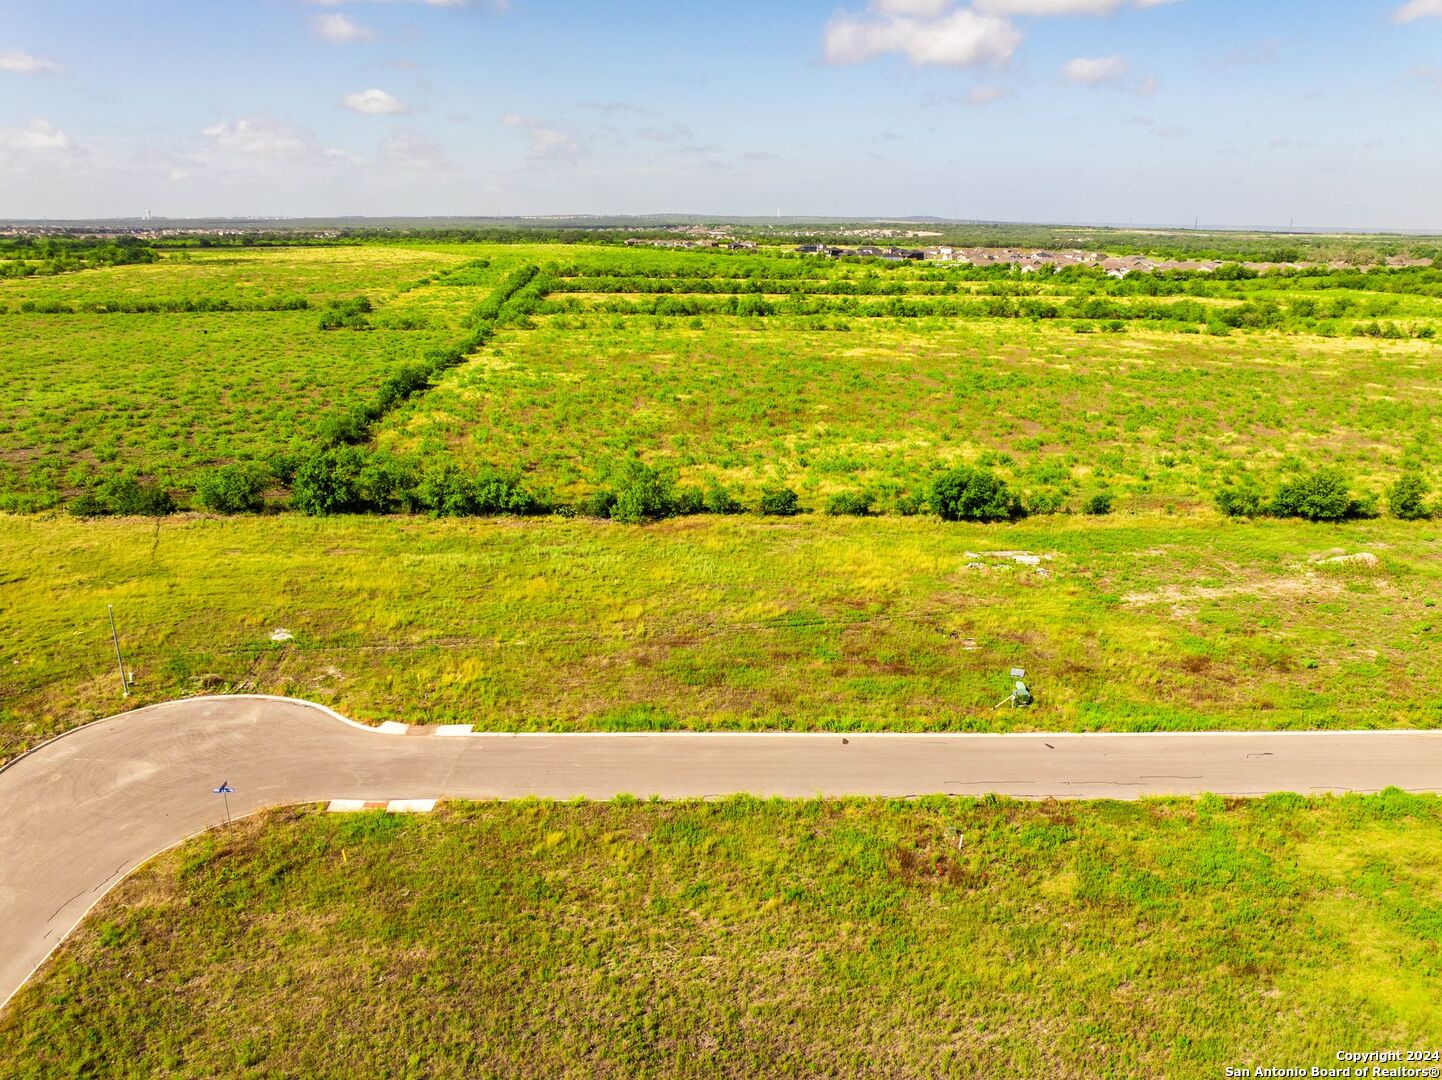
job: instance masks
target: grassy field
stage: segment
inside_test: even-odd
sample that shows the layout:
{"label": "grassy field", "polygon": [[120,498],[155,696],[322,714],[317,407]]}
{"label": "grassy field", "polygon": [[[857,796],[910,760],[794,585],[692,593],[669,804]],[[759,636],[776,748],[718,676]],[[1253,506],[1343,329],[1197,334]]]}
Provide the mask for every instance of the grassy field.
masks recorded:
{"label": "grassy field", "polygon": [[[1359,522],[1338,526],[1121,516],[1035,518],[1014,526],[949,525],[928,518],[691,518],[638,527],[583,519],[482,520],[286,516],[88,521],[0,515],[0,758],[62,728],[132,705],[225,687],[306,696],[368,721],[467,722],[494,729],[776,728],[856,730],[1160,729],[1436,726],[1441,721],[1442,531],[1433,523]],[[1039,702],[1031,711],[996,710],[1013,664],[1029,670]],[[114,603],[136,693],[121,703],[105,612]],[[1005,552],[1035,554],[1036,565],[1020,563]],[[1367,553],[1376,563],[1325,559]],[[282,627],[294,640],[269,640]]]}
{"label": "grassy field", "polygon": [[[1379,494],[1407,469],[1442,485],[1442,419],[1432,405],[1442,384],[1442,272],[1426,269],[1252,277],[1145,274],[1114,281],[1093,271],[1027,275],[928,263],[870,264],[785,254],[666,252],[582,244],[395,244],[344,247],[170,250],[154,262],[0,281],[0,508],[32,510],[66,501],[124,470],[159,483],[188,503],[198,480],[218,464],[317,451],[324,418],[368,401],[387,377],[466,335],[466,318],[506,274],[526,264],[542,269],[526,311],[501,318],[502,334],[361,435],[426,465],[455,460],[525,472],[528,482],[576,501],[633,453],[694,479],[721,478],[752,503],[764,484],[790,484],[817,507],[836,491],[868,488],[881,510],[906,511],[938,471],[961,461],[994,468],[1024,493],[1074,508],[1100,490],[1132,509],[1197,509],[1223,484],[1249,476],[1265,488],[1296,472],[1336,465],[1361,493]],[[372,306],[363,332],[320,329],[327,304],[363,299]]]}
{"label": "grassy field", "polygon": [[286,451],[304,453],[313,448],[315,417],[335,402],[368,398],[375,384],[421,349],[443,343],[451,334],[424,330],[318,331],[315,311],[253,313],[194,313],[167,315],[20,315],[0,318],[0,354],[25,357],[25,367],[0,366],[0,397],[10,405],[0,423],[0,497],[20,506],[53,504],[67,491],[88,487],[105,472],[134,467],[168,488],[185,490],[205,466],[237,459],[264,459]]}
{"label": "grassy field", "polygon": [[[0,283],[0,381],[0,508],[23,509],[51,506],[110,474],[130,470],[184,495],[208,467],[235,460],[266,461],[279,453],[307,453],[315,448],[317,417],[338,407],[368,399],[386,375],[460,334],[460,320],[510,264],[513,252],[491,261],[471,251],[364,247],[173,254],[159,263]],[[321,315],[328,302],[365,297],[378,307],[365,332],[320,330]],[[232,311],[124,311],[126,304],[231,305]]]}
{"label": "grassy field", "polygon": [[1442,347],[1427,341],[1394,342],[1267,333],[1218,339],[1152,329],[1080,336],[1063,327],[1024,320],[858,319],[840,333],[798,317],[670,319],[630,316],[577,320],[555,315],[534,330],[509,331],[477,357],[386,420],[377,441],[393,450],[487,465],[514,465],[565,493],[584,492],[615,461],[635,452],[652,462],[675,464],[687,481],[716,476],[745,494],[771,483],[791,484],[817,509],[833,491],[862,487],[878,492],[882,509],[922,495],[935,471],[959,463],[991,466],[1029,496],[1055,492],[1076,510],[1089,492],[1111,490],[1129,507],[1189,509],[1206,503],[1222,481],[1249,476],[1265,487],[1292,469],[1339,466],[1363,489],[1381,492],[1408,465],[1442,478],[1442,448],[1435,402],[1442,387]]}
{"label": "grassy field", "polygon": [[1226,1066],[1334,1066],[1337,1049],[1435,1049],[1442,1040],[1442,843],[1442,802],[1393,792],[1374,797],[1028,805],[992,800],[554,804],[452,804],[430,818],[278,811],[193,840],[121,883],[0,1018],[0,1072],[7,1076],[737,1076],[1221,1076]]}

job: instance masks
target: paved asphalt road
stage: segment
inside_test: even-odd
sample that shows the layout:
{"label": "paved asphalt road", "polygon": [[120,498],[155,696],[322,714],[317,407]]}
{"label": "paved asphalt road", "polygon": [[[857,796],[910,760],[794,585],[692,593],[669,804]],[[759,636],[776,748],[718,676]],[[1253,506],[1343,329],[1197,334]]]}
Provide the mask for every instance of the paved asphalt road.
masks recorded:
{"label": "paved asphalt road", "polygon": [[146,859],[222,819],[222,799],[211,790],[228,779],[233,815],[276,805],[346,799],[548,797],[713,796],[737,792],[788,797],[999,793],[1018,797],[1125,798],[1158,794],[1376,791],[1391,784],[1412,791],[1442,791],[1442,732],[1075,735],[695,734],[529,735],[484,734],[455,738],[376,733],[307,703],[272,698],[208,697],[153,706],[89,725],[38,749],[0,772],[0,1005],[5,1002],[109,887]]}

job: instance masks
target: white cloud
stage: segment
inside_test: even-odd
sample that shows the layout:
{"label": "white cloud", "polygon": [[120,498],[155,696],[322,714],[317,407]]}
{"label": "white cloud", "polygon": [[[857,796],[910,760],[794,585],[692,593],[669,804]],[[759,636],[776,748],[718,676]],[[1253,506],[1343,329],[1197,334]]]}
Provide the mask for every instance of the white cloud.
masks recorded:
{"label": "white cloud", "polygon": [[23,74],[35,74],[58,73],[63,70],[61,65],[51,60],[34,55],[19,49],[10,49],[0,53],[0,70]]}
{"label": "white cloud", "polygon": [[226,153],[253,158],[295,162],[306,161],[325,163],[356,160],[354,156],[338,149],[326,147],[312,133],[268,117],[250,117],[211,125],[201,131],[212,149]]}
{"label": "white cloud", "polygon": [[391,133],[380,146],[378,156],[381,163],[401,169],[428,171],[447,171],[455,168],[454,164],[449,160],[440,144],[429,138],[416,132],[399,131]]}
{"label": "white cloud", "polygon": [[883,14],[891,15],[914,16],[933,18],[939,15],[950,7],[952,0],[876,0],[873,6],[875,10]]}
{"label": "white cloud", "polygon": [[23,170],[35,164],[64,164],[78,162],[87,153],[65,133],[46,120],[37,118],[18,128],[0,128],[0,165],[16,170]]}
{"label": "white cloud", "polygon": [[1414,65],[1406,74],[1405,80],[1422,85],[1433,93],[1442,94],[1442,67],[1426,63]]}
{"label": "white cloud", "polygon": [[[989,14],[1005,16],[1098,16],[1111,14],[1127,4],[1127,0],[973,0],[976,10]],[[1131,6],[1139,8],[1151,8],[1174,2],[1174,0],[1131,0]]]}
{"label": "white cloud", "polygon": [[14,152],[43,154],[70,151],[75,146],[69,136],[48,121],[36,118],[31,120],[24,128],[0,128],[0,149]]}
{"label": "white cloud", "polygon": [[640,129],[637,133],[638,137],[647,141],[663,143],[691,142],[694,138],[694,133],[688,125],[678,122],[673,122],[670,126],[664,128],[652,126]]}
{"label": "white cloud", "polygon": [[355,22],[342,13],[315,15],[310,21],[313,33],[320,39],[335,44],[348,44],[374,39],[374,31]]}
{"label": "white cloud", "polygon": [[[410,3],[439,8],[461,8],[469,6],[471,0],[368,0],[373,3]],[[484,5],[499,13],[503,13],[509,10],[509,0],[485,0]],[[308,0],[316,6],[338,6],[342,4],[353,2],[353,0]]]}
{"label": "white cloud", "polygon": [[984,106],[1006,98],[1010,96],[1010,91],[1002,87],[990,85],[974,86],[966,95],[966,104],[974,106]]}
{"label": "white cloud", "polygon": [[[965,8],[949,11],[923,0],[878,0],[871,15],[840,12],[827,25],[824,39],[826,60],[834,64],[859,63],[892,53],[903,56],[912,66],[975,66],[988,63],[1001,64],[1009,60],[1021,42],[1022,34],[1007,20]],[[923,9],[937,12],[933,15],[921,14]]]}
{"label": "white cloud", "polygon": [[1420,18],[1431,17],[1442,17],[1442,0],[1410,0],[1394,11],[1393,21],[1399,23],[1407,23]]}
{"label": "white cloud", "polygon": [[1075,58],[1066,62],[1062,68],[1063,75],[1071,81],[1088,86],[1097,86],[1118,81],[1126,76],[1129,70],[1129,62],[1121,54],[1112,56],[1092,58]]}
{"label": "white cloud", "polygon": [[512,112],[501,117],[500,121],[503,126],[526,131],[529,138],[530,147],[528,157],[535,164],[575,160],[587,154],[586,147],[568,132],[549,126],[539,119]]}
{"label": "white cloud", "polygon": [[1158,79],[1153,75],[1148,74],[1135,86],[1135,92],[1138,96],[1145,97],[1150,97],[1155,95],[1160,85]]}
{"label": "white cloud", "polygon": [[404,103],[390,94],[378,88],[372,88],[349,94],[341,100],[344,107],[358,113],[369,115],[387,115],[405,112],[407,108]]}

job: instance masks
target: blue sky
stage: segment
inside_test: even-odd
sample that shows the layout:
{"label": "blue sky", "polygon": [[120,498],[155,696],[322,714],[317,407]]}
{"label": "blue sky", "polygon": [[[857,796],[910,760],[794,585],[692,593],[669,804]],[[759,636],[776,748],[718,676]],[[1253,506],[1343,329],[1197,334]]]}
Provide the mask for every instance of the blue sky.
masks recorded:
{"label": "blue sky", "polygon": [[544,0],[7,0],[0,7],[0,217],[391,214],[703,213],[885,216],[919,214],[1006,220],[1442,228],[1442,0],[882,0],[564,3]]}

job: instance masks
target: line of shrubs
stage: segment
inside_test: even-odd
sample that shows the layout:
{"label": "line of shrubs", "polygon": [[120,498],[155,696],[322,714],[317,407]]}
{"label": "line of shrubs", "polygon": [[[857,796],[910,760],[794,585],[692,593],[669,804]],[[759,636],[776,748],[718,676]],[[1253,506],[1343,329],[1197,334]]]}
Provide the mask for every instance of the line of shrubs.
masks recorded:
{"label": "line of shrubs", "polygon": [[[1224,514],[1236,517],[1269,516],[1283,518],[1299,518],[1318,523],[1379,517],[1378,498],[1372,494],[1354,495],[1345,476],[1336,469],[1326,468],[1286,480],[1270,496],[1249,485],[1225,487],[1215,494],[1215,503]],[[1420,520],[1429,518],[1442,509],[1427,502],[1430,486],[1417,473],[1405,473],[1387,491],[1388,511],[1401,520]]]}
{"label": "line of shrubs", "polygon": [[[305,297],[287,295],[249,300],[232,300],[225,298],[206,298],[144,299],[124,298],[71,303],[53,300],[26,300],[17,305],[15,312],[22,314],[71,315],[78,314],[137,314],[278,312],[308,310],[311,304]],[[9,310],[0,306],[0,312]]]}
{"label": "line of shrubs", "polygon": [[[559,502],[548,489],[531,485],[515,473],[489,468],[469,472],[448,461],[427,466],[373,447],[347,444],[323,448],[302,460],[283,453],[267,463],[242,461],[209,471],[197,487],[196,502],[207,510],[227,514],[259,512],[265,508],[267,490],[289,485],[291,508],[315,516],[349,513],[430,513],[437,516],[580,514],[632,524],[700,514],[729,515],[753,511],[765,516],[788,517],[805,512],[797,492],[781,484],[764,487],[751,507],[714,477],[701,485],[680,485],[675,468],[629,459],[609,469],[596,489],[576,504]],[[1024,503],[1003,480],[984,468],[958,467],[939,474],[921,497],[903,496],[894,508],[905,515],[933,511],[945,520],[983,522],[1017,520],[1031,513],[1061,512],[1061,495],[1047,492]],[[113,514],[168,514],[177,507],[165,490],[130,478],[115,478],[71,503],[70,512],[83,517]],[[869,516],[877,512],[873,492],[846,491],[832,494],[821,508],[829,516]],[[1106,514],[1112,510],[1112,494],[1099,491],[1082,506],[1087,514]]]}
{"label": "line of shrubs", "polygon": [[[385,415],[417,393],[429,388],[432,380],[446,370],[457,366],[489,340],[503,316],[514,317],[525,315],[520,306],[509,309],[507,305],[537,276],[538,268],[532,265],[520,268],[508,275],[497,287],[465,320],[469,332],[466,337],[450,345],[428,350],[420,361],[402,366],[381,383],[372,401],[322,418],[316,431],[323,449],[365,442],[369,437],[372,426]],[[350,325],[345,320],[364,320],[372,309],[369,301],[363,297],[328,310],[322,320],[322,329]],[[326,327],[326,319],[336,319],[336,326]]]}

